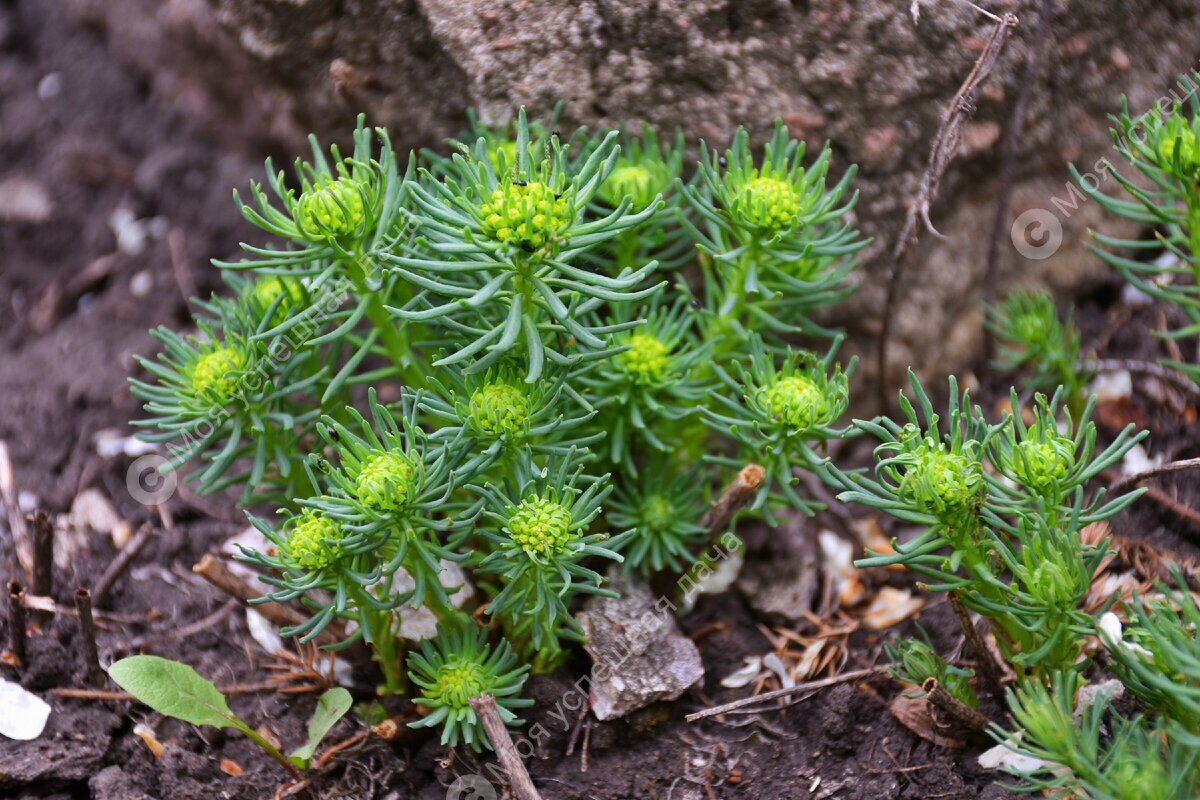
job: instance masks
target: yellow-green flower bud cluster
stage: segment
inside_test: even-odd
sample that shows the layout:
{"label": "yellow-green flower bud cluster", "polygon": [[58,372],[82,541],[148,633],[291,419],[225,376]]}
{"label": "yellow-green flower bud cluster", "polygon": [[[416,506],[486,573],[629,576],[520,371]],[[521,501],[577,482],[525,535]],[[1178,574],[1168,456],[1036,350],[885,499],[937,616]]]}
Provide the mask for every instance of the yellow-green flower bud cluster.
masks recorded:
{"label": "yellow-green flower bud cluster", "polygon": [[393,451],[378,451],[364,462],[355,479],[355,495],[362,504],[379,511],[395,511],[402,508],[413,499],[418,471],[412,460],[402,453]]}
{"label": "yellow-green flower bud cluster", "polygon": [[488,438],[517,437],[524,432],[533,410],[531,398],[522,389],[505,382],[497,382],[484,385],[471,393],[467,406],[468,424],[480,435]]}
{"label": "yellow-green flower bud cluster", "polygon": [[506,528],[512,540],[531,556],[553,556],[562,552],[574,537],[570,529],[573,521],[570,509],[552,498],[531,496],[520,503],[510,514]]}
{"label": "yellow-green flower bud cluster", "polygon": [[284,563],[294,568],[314,572],[325,568],[334,563],[340,554],[338,542],[342,537],[342,529],[336,521],[321,513],[311,510],[306,510],[294,527],[291,534],[281,549]]}
{"label": "yellow-green flower bud cluster", "polygon": [[513,181],[496,188],[479,209],[483,229],[487,235],[500,242],[539,250],[550,242],[557,232],[571,223],[570,205],[567,199],[544,183]]}
{"label": "yellow-green flower bud cluster", "polygon": [[329,180],[319,183],[303,193],[295,207],[294,219],[299,230],[305,237],[315,241],[326,239],[345,240],[360,234],[365,223],[367,210],[365,200],[366,188],[362,182],[349,177],[342,177],[335,180]]}
{"label": "yellow-green flower bud cluster", "polygon": [[199,358],[193,366],[190,374],[192,393],[197,397],[206,399],[218,405],[226,405],[236,394],[238,383],[246,367],[247,359],[245,352],[233,347],[223,346],[212,350]]}
{"label": "yellow-green flower bud cluster", "polygon": [[735,188],[731,211],[737,220],[746,226],[774,233],[790,229],[796,225],[801,211],[801,199],[795,187],[787,180],[777,177],[760,175]]}
{"label": "yellow-green flower bud cluster", "polygon": [[632,336],[629,341],[629,349],[619,354],[616,358],[619,365],[633,382],[641,384],[657,383],[667,377],[670,365],[670,347],[652,334],[639,333]]}

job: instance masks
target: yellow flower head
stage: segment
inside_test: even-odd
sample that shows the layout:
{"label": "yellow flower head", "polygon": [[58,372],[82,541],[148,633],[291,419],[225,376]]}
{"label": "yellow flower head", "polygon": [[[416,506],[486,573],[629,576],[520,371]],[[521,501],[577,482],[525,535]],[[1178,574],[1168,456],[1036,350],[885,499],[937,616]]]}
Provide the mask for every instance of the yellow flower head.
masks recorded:
{"label": "yellow flower head", "polygon": [[392,451],[378,452],[365,461],[355,479],[355,495],[363,504],[379,511],[396,511],[413,499],[417,470],[412,460],[402,453]]}
{"label": "yellow flower head", "polygon": [[362,182],[348,177],[342,177],[335,180],[328,180],[314,186],[302,194],[295,208],[295,222],[303,235],[317,241],[324,239],[345,240],[358,234],[366,219],[366,207],[364,201],[365,187]]}
{"label": "yellow flower head", "polygon": [[759,397],[762,405],[771,419],[797,429],[809,429],[830,422],[830,406],[823,393],[814,381],[799,375],[779,376],[772,384],[761,389]]}
{"label": "yellow flower head", "polygon": [[469,424],[481,435],[494,438],[515,437],[522,433],[533,411],[530,399],[520,388],[504,382],[488,384],[474,391],[469,398],[467,410]]}
{"label": "yellow flower head", "polygon": [[737,188],[735,192],[732,211],[739,221],[750,227],[775,232],[786,230],[796,226],[801,210],[801,199],[795,188],[789,181],[776,177],[759,175]]}
{"label": "yellow flower head", "polygon": [[630,348],[616,356],[618,364],[635,383],[645,384],[660,381],[666,377],[670,366],[670,347],[665,343],[653,335],[640,333],[632,336],[629,341]]}
{"label": "yellow flower head", "polygon": [[191,386],[194,395],[214,400],[221,405],[227,404],[233,397],[236,391],[239,378],[246,365],[246,356],[242,351],[229,347],[219,347],[204,355],[196,362],[191,371]]}
{"label": "yellow flower head", "polygon": [[495,189],[487,200],[480,205],[481,226],[488,236],[500,242],[535,249],[541,248],[551,241],[555,234],[572,222],[569,201],[560,194],[556,194],[551,187],[539,182],[511,182]]}
{"label": "yellow flower head", "polygon": [[569,508],[550,498],[533,496],[522,501],[510,515],[507,526],[510,537],[530,556],[553,556],[561,553],[574,537],[570,529],[573,519]]}
{"label": "yellow flower head", "polygon": [[335,561],[341,552],[337,542],[342,536],[342,530],[339,524],[325,515],[310,509],[306,510],[282,548],[285,562],[295,568],[313,572],[327,567]]}

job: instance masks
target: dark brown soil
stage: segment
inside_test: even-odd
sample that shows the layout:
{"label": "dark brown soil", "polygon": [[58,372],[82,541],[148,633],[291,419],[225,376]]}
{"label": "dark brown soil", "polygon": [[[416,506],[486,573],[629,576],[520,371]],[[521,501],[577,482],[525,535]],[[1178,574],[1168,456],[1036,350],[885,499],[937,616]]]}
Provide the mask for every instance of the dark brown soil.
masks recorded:
{"label": "dark brown soil", "polygon": [[[130,498],[124,484],[128,459],[97,457],[92,437],[102,428],[122,431],[139,410],[125,386],[134,353],[152,353],[151,326],[187,324],[186,292],[209,293],[220,284],[207,259],[230,255],[244,232],[228,191],[257,173],[262,154],[220,149],[212,127],[172,114],[106,47],[105,33],[65,19],[60,0],[0,2],[0,182],[21,178],[39,183],[54,206],[45,222],[0,223],[0,438],[10,446],[18,487],[51,513],[65,512],[82,489],[98,487],[134,525],[160,520]],[[705,599],[681,623],[700,640],[708,678],[672,705],[654,706],[617,723],[587,723],[568,758],[576,719],[562,720],[558,703],[587,665],[581,656],[554,676],[532,680],[528,689],[538,703],[528,717],[552,733],[529,763],[535,782],[547,800],[630,798],[1000,798],[1008,795],[974,765],[983,741],[960,751],[938,748],[908,733],[884,708],[898,687],[882,679],[869,691],[845,684],[788,708],[739,719],[747,725],[684,722],[685,713],[745,695],[746,689],[721,689],[718,682],[747,656],[770,650],[745,599],[733,592]],[[29,666],[19,673],[1,666],[0,673],[43,695],[54,708],[47,731],[33,743],[0,740],[0,797],[115,800],[271,797],[286,776],[242,737],[165,720],[132,703],[61,700],[50,689],[83,685],[76,620],[61,616],[41,621],[29,641]],[[104,623],[99,638],[102,663],[139,650],[183,660],[220,684],[257,684],[268,676],[240,609],[218,614],[228,599],[191,573],[191,565],[243,525],[229,502],[178,495],[170,502],[175,526],[158,534],[114,590],[109,610],[121,621]],[[377,739],[349,751],[313,782],[312,797],[442,799],[455,776],[479,770],[469,755],[450,753],[425,734],[406,733],[389,745]],[[263,692],[234,697],[233,709],[291,746],[300,741],[315,698]],[[1144,503],[1114,524],[1116,531],[1194,553],[1177,532],[1195,535],[1162,508]],[[64,603],[79,585],[91,585],[116,553],[107,536],[96,536],[55,577],[55,597]],[[1144,397],[1138,409],[1155,432],[1149,450],[1195,456],[1195,431]],[[109,220],[118,207],[163,222],[139,254],[119,250]],[[1154,359],[1145,330],[1158,312],[1149,308],[1118,328],[1109,350]],[[918,619],[944,650],[958,643],[947,605],[933,602]],[[1083,304],[1080,321],[1090,340],[1102,336],[1114,298],[1101,296]],[[859,635],[847,670],[877,661],[881,638]],[[153,727],[167,752],[157,761],[132,729],[142,721]],[[12,539],[0,536],[0,579],[13,576]],[[1197,494],[1182,476],[1161,486],[1187,502]],[[359,699],[368,699],[373,677],[361,666],[356,673]],[[356,724],[342,722],[330,741],[350,736]],[[212,624],[181,637],[175,632],[206,619]],[[245,772],[234,778],[221,769],[225,758]]]}

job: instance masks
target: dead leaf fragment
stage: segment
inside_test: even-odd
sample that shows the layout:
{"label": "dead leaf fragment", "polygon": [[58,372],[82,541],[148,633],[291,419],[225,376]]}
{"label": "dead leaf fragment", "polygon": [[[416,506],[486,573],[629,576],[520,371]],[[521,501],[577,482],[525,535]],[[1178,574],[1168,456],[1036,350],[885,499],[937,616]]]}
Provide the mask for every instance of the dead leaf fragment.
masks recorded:
{"label": "dead leaf fragment", "polygon": [[223,756],[219,761],[220,769],[226,774],[232,777],[239,777],[243,775],[244,771],[240,765],[231,759]]}
{"label": "dead leaf fragment", "polygon": [[853,563],[853,545],[830,530],[823,530],[818,535],[818,543],[824,559],[826,574],[832,576],[840,604],[844,607],[856,605],[865,598],[866,590]]}
{"label": "dead leaf fragment", "polygon": [[914,596],[909,590],[886,586],[879,591],[863,613],[863,622],[873,630],[883,630],[899,623],[911,616],[921,609],[925,602],[923,598]]}
{"label": "dead leaf fragment", "polygon": [[161,757],[165,751],[165,747],[156,736],[152,728],[142,723],[137,723],[133,729],[133,733],[140,738],[141,738],[156,759]]}
{"label": "dead leaf fragment", "polygon": [[908,697],[902,694],[894,698],[888,706],[889,712],[903,725],[916,735],[939,746],[954,749],[961,749],[965,742],[940,734],[929,710],[929,706],[924,697]]}

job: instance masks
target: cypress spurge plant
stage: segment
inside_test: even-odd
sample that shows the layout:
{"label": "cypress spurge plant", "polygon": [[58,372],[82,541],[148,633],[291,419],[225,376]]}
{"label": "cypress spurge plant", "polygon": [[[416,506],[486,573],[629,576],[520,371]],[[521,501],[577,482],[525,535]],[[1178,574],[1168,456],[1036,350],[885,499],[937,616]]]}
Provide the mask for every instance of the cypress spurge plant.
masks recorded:
{"label": "cypress spurge plant", "polygon": [[1086,401],[1084,390],[1091,376],[1083,370],[1080,359],[1081,341],[1070,313],[1061,321],[1052,297],[1046,292],[1013,292],[1000,306],[987,308],[987,326],[1000,346],[994,366],[1003,371],[1022,372],[1022,385],[1030,390],[1053,393],[1061,386],[1069,408],[1076,414],[1081,411]]}
{"label": "cypress spurge plant", "polygon": [[[165,347],[133,389],[146,403],[145,437],[167,444],[175,467],[191,462],[201,492],[236,487],[268,546],[241,556],[261,571],[268,601],[300,604],[308,618],[283,632],[309,640],[351,630],[339,647],[361,639],[375,655],[382,694],[409,693],[447,745],[489,746],[468,701],[483,692],[495,695],[505,719],[516,726],[524,676],[560,666],[582,630],[571,614],[582,596],[611,593],[603,577],[613,562],[646,576],[693,565],[712,533],[698,523],[712,493],[750,460],[765,463],[773,480],[750,512],[773,521],[772,508],[815,506],[795,484],[795,469],[819,470],[848,402],[847,376],[831,350],[817,357],[783,336],[818,329],[806,315],[845,297],[854,253],[864,244],[848,223],[850,175],[828,190],[829,148],[809,165],[781,125],[757,164],[741,131],[725,163],[705,155],[698,178],[685,184],[682,138],[604,130],[560,136],[553,123],[530,123],[521,109],[511,127],[479,125],[447,155],[424,153],[402,169],[385,131],[359,124],[348,153],[312,141],[312,154],[289,175],[267,164],[267,181],[235,199],[241,212],[270,241],[244,246],[245,259],[223,263],[231,292],[202,302],[195,333],[156,332]],[[413,607],[431,611],[439,629],[429,642],[406,641],[405,617]],[[477,590],[477,605],[461,607],[464,581]]]}
{"label": "cypress spurge plant", "polygon": [[[831,466],[830,473],[845,486],[840,498],[875,508],[925,529],[909,541],[894,541],[892,554],[872,554],[857,563],[863,568],[900,564],[925,578],[929,589],[956,593],[966,606],[992,620],[1001,650],[1020,675],[1044,680],[1053,674],[1081,670],[1083,637],[1092,631],[1092,618],[1079,608],[1106,548],[1084,544],[1079,534],[1086,525],[1112,517],[1137,499],[1140,490],[1109,500],[1100,488],[1089,501],[1084,492],[1089,480],[1120,460],[1144,435],[1127,428],[1105,449],[1097,453],[1095,425],[1090,421],[1094,398],[1076,423],[1061,405],[1061,392],[1050,399],[1038,395],[1033,411],[1034,423],[1027,426],[1018,413],[1006,413],[992,424],[950,378],[948,413],[939,415],[917,377],[909,373],[913,400],[901,395],[904,425],[885,418],[854,423],[877,440],[875,476],[845,473]],[[1011,407],[1020,408],[1014,391]]]}
{"label": "cypress spurge plant", "polygon": [[[1185,104],[1177,101],[1169,110],[1160,105],[1139,117],[1130,117],[1127,100],[1122,99],[1122,114],[1113,118],[1114,149],[1125,163],[1120,166],[1105,162],[1106,171],[1120,187],[1117,197],[1101,191],[1098,182],[1086,180],[1072,165],[1072,173],[1086,195],[1100,204],[1108,212],[1139,225],[1154,227],[1154,238],[1130,240],[1092,231],[1089,248],[1120,273],[1124,280],[1151,297],[1177,305],[1187,317],[1189,324],[1166,335],[1177,338],[1190,338],[1200,333],[1200,99],[1192,86]],[[1163,362],[1200,381],[1200,371],[1194,364]],[[1152,257],[1164,252],[1174,257],[1169,264]],[[1130,168],[1137,173],[1136,178],[1121,172]]]}

